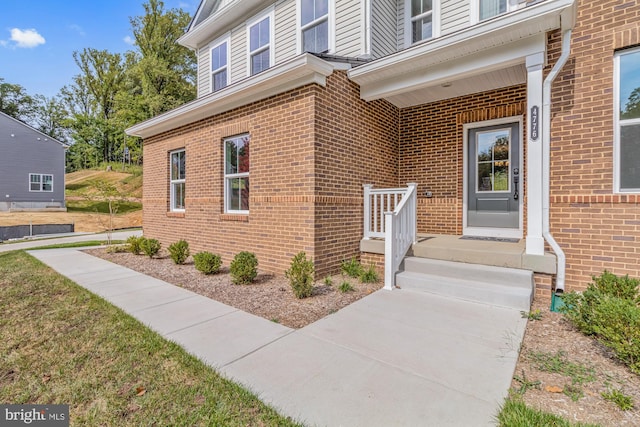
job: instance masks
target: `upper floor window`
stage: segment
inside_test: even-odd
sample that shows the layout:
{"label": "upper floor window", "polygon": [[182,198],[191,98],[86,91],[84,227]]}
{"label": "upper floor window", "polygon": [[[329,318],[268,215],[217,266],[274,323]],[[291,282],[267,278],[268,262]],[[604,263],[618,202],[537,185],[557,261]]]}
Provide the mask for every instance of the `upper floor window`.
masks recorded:
{"label": "upper floor window", "polygon": [[228,46],[228,41],[226,40],[211,48],[211,91],[214,92],[220,90],[228,85],[228,61],[229,63],[228,55],[229,51]]}
{"label": "upper floor window", "polygon": [[185,191],[186,169],[186,160],[185,149],[170,152],[170,206],[172,211],[183,211],[185,208]]}
{"label": "upper floor window", "polygon": [[225,204],[225,212],[238,213],[248,213],[249,209],[249,171],[250,167],[249,156],[250,152],[249,147],[250,138],[248,134],[238,136],[224,139],[225,167],[225,188],[224,192]]}
{"label": "upper floor window", "polygon": [[614,57],[615,83],[615,94],[616,104],[614,109],[616,166],[615,170],[616,191],[623,192],[640,192],[640,48],[618,52]]}
{"label": "upper floor window", "polygon": [[272,64],[273,58],[273,33],[272,28],[273,18],[273,13],[269,13],[261,16],[256,20],[252,21],[248,26],[249,59],[250,67],[250,74],[254,75],[269,68]]}
{"label": "upper floor window", "polygon": [[303,52],[321,53],[325,53],[330,50],[329,43],[329,0],[300,0],[300,27]]}
{"label": "upper floor window", "polygon": [[[510,11],[515,10],[519,7],[519,2],[512,2],[508,0],[477,0],[476,20],[481,21],[492,18],[499,15]],[[472,11],[474,4],[472,1]]]}
{"label": "upper floor window", "polygon": [[29,191],[34,192],[53,192],[53,175],[47,174],[29,174],[29,180],[30,184]]}
{"label": "upper floor window", "polygon": [[415,43],[419,41],[428,39],[433,37],[433,0],[410,0],[411,20],[411,43]]}

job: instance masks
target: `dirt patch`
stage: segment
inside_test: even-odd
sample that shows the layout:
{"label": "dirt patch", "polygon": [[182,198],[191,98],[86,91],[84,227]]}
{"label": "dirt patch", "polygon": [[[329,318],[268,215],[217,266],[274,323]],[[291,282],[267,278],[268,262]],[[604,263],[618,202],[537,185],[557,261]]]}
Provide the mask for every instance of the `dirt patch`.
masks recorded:
{"label": "dirt patch", "polygon": [[[528,405],[556,414],[572,421],[595,423],[604,426],[640,426],[640,377],[618,362],[610,351],[593,339],[584,335],[572,326],[561,314],[550,312],[548,301],[534,301],[533,310],[539,309],[542,316],[541,320],[529,320],[515,373],[520,380],[513,380],[512,385],[513,390],[522,390],[524,379],[531,384],[539,383],[538,387],[530,386],[523,395],[524,402]],[[547,367],[536,360],[536,355],[544,354],[557,356],[559,351],[564,354],[561,359],[586,371],[572,374],[574,379],[593,376],[593,381],[588,377],[583,384],[575,384],[571,376],[547,371]],[[613,403],[604,399],[600,394],[612,390],[620,390],[633,399],[635,406],[634,410],[622,411]]]}
{"label": "dirt patch", "polygon": [[[91,249],[86,252],[194,292],[231,306],[292,328],[301,328],[344,307],[381,288],[383,283],[364,284],[355,279],[339,275],[331,276],[331,285],[324,284],[324,279],[316,281],[313,297],[298,300],[294,295],[288,281],[284,276],[260,272],[255,282],[249,285],[233,285],[227,268],[214,275],[205,275],[197,271],[191,261],[183,265],[177,265],[165,254],[158,258],[151,259],[145,256],[126,253],[108,253],[103,249]],[[355,290],[342,293],[338,288],[343,281],[349,282]]]}
{"label": "dirt patch", "polygon": [[[86,213],[78,212],[0,212],[0,225],[6,226],[13,225],[46,224],[75,224],[75,231],[80,232],[99,232],[104,231],[108,228],[109,218],[109,214]],[[113,226],[116,229],[136,227],[142,226],[142,211],[138,210],[124,214],[115,215]]]}

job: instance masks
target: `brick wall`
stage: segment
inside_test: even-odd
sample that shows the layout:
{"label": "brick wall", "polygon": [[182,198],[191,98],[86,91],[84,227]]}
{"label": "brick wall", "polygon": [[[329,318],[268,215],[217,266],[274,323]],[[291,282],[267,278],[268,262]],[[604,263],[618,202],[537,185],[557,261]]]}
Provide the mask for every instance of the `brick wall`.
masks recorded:
{"label": "brick wall", "polygon": [[[362,200],[364,183],[373,183],[378,186],[389,186],[397,183],[397,109],[384,101],[369,103],[360,100],[357,86],[348,80],[345,72],[337,71],[327,79],[327,87],[310,85],[147,139],[144,145],[144,235],[158,239],[166,246],[182,238],[189,242],[193,252],[207,250],[219,253],[227,265],[236,253],[246,249],[255,252],[263,270],[281,273],[288,268],[292,257],[301,249],[314,259],[318,276],[337,270],[341,260],[357,254],[362,232]],[[242,133],[250,133],[250,213],[246,215],[224,214],[223,138]],[[169,213],[169,151],[181,148],[186,149],[186,208],[184,213]]]}
{"label": "brick wall", "polygon": [[[584,289],[593,275],[599,275],[605,268],[617,274],[629,274],[640,278],[640,196],[615,195],[613,185],[614,164],[613,81],[613,58],[615,50],[640,45],[640,3],[605,0],[600,1],[578,0],[577,24],[573,31],[571,57],[553,85],[551,176],[551,231],[567,255],[567,289]],[[550,43],[559,46],[560,35],[556,33],[550,37]]]}
{"label": "brick wall", "polygon": [[[403,109],[400,112],[400,134],[399,157],[400,164],[399,183],[418,182],[418,232],[423,233],[462,234],[463,175],[463,124],[515,116],[522,116],[526,110],[526,85],[518,85],[510,87],[446,100]],[[425,198],[425,191],[433,192],[433,198]],[[525,169],[520,176],[526,176]]]}

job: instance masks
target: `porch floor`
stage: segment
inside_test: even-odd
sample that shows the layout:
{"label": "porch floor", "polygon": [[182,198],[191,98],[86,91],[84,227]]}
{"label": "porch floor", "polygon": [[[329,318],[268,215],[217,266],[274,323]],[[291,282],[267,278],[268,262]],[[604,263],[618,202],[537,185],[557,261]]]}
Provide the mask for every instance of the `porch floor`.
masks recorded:
{"label": "porch floor", "polygon": [[[462,236],[454,235],[428,234],[419,234],[417,243],[413,245],[408,255],[419,257],[449,261],[505,267],[530,270],[538,273],[555,274],[556,270],[556,258],[554,254],[548,252],[541,256],[530,255],[525,253],[525,240],[521,239],[517,242],[511,242],[487,240],[475,240],[461,239]],[[361,251],[366,252],[384,254],[384,239],[361,240]]]}

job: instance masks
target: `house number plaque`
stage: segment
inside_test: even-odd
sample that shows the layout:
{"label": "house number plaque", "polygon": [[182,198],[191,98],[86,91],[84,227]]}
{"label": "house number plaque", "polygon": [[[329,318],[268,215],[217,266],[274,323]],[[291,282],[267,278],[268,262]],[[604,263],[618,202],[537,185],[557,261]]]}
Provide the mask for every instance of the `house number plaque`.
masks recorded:
{"label": "house number plaque", "polygon": [[539,138],[539,107],[534,105],[531,109],[530,117],[531,125],[530,136],[532,141],[537,141]]}

